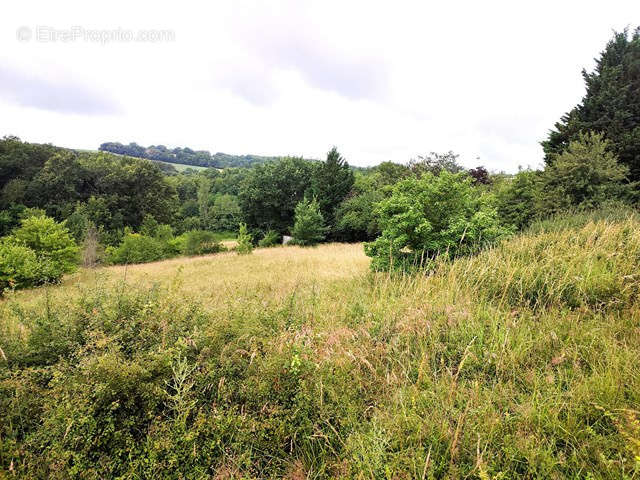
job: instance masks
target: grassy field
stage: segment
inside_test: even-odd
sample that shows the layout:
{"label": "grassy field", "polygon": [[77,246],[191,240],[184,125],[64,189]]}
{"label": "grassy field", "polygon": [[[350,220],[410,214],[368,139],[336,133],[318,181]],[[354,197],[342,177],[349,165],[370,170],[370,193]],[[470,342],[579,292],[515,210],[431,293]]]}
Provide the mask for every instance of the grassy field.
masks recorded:
{"label": "grassy field", "polygon": [[533,230],[474,257],[441,263],[428,275],[407,276],[370,273],[361,245],[331,244],[314,248],[286,247],[256,250],[245,257],[233,253],[79,272],[59,286],[10,294],[0,305],[0,475],[45,478],[452,478],[506,479],[511,478],[640,478],[640,315],[640,219],[627,212],[617,218],[581,216],[538,224]]}

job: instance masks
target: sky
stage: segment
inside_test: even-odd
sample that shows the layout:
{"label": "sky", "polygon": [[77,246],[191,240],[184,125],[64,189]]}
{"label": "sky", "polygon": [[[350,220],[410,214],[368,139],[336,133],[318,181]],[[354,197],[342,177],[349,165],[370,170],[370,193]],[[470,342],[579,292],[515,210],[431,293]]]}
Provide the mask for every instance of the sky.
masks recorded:
{"label": "sky", "polygon": [[539,167],[543,157],[539,143],[560,116],[579,102],[585,92],[580,70],[593,68],[595,58],[615,31],[640,24],[640,1],[453,1],[445,2],[377,1],[233,0],[164,2],[124,1],[23,1],[4,4],[0,24],[0,135],[15,135],[26,141],[93,150],[106,141],[177,146],[234,154],[293,155],[322,159],[334,144],[352,165],[369,166],[388,160],[402,162],[430,152],[454,151],[467,168],[482,164],[494,171],[515,172],[519,166]]}

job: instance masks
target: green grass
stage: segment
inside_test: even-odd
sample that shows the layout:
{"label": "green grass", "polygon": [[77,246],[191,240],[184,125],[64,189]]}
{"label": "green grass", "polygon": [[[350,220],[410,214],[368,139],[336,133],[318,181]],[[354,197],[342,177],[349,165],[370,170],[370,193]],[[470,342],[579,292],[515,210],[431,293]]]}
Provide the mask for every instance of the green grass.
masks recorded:
{"label": "green grass", "polygon": [[248,256],[226,254],[81,273],[61,286],[9,295],[0,308],[0,472],[33,478],[476,478],[484,479],[547,478],[640,479],[640,309],[640,222],[633,212],[622,215],[561,218],[473,257],[439,263],[429,275],[392,275],[368,273],[368,261],[359,245],[326,245],[311,249],[298,248],[258,249]]}

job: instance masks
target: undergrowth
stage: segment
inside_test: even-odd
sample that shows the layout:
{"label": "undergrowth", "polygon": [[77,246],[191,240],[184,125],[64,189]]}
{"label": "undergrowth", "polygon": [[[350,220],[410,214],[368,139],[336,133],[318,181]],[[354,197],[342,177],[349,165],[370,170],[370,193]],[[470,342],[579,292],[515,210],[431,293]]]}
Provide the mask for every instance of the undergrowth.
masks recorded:
{"label": "undergrowth", "polygon": [[[395,275],[363,273],[349,279],[335,278],[298,286],[287,295],[275,294],[266,278],[230,294],[228,300],[211,308],[204,297],[186,292],[180,280],[148,287],[87,281],[72,299],[46,294],[33,303],[11,295],[0,307],[0,474],[25,478],[428,478],[584,478],[601,479],[640,478],[638,411],[640,407],[640,314],[637,302],[640,255],[640,222],[633,214],[611,220],[595,216],[569,228],[546,228],[520,235],[476,256],[438,264],[430,275]],[[296,267],[293,259],[286,269],[293,275]],[[253,263],[269,258],[252,255]]]}

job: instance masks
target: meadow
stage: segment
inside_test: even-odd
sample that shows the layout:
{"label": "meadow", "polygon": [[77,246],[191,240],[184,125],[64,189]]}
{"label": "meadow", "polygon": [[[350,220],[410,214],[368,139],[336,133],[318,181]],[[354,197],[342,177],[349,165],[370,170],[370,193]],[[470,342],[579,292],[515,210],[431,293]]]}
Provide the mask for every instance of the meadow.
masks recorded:
{"label": "meadow", "polygon": [[422,274],[372,273],[361,244],[325,244],[314,248],[284,247],[257,250],[243,257],[232,252],[144,264],[84,270],[65,278],[62,285],[10,293],[0,306],[0,475],[28,478],[441,478],[582,478],[603,479],[640,478],[640,310],[640,218],[630,210],[613,215],[585,214],[545,221],[487,251],[450,261],[436,260],[434,270]]}

